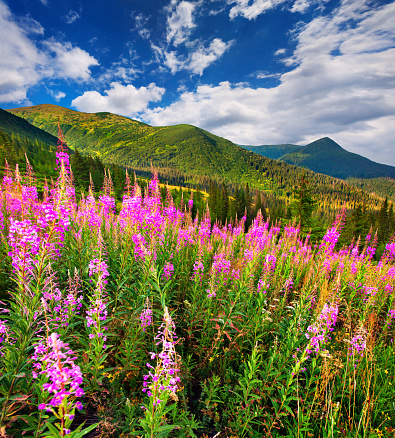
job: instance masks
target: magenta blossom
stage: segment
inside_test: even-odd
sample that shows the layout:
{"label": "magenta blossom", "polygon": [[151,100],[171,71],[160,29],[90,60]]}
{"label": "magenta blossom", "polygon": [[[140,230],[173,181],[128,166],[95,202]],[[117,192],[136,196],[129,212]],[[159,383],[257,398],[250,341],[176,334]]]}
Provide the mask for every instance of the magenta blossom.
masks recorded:
{"label": "magenta blossom", "polygon": [[[48,382],[43,384],[43,390],[53,395],[47,403],[39,404],[39,409],[45,409],[49,411],[56,407],[60,406],[65,398],[70,396],[77,398],[84,395],[84,391],[81,387],[83,380],[80,368],[74,362],[76,358],[72,350],[68,346],[70,345],[61,341],[57,333],[52,333],[50,337],[44,339],[33,347],[35,351],[32,358],[37,362],[34,365],[33,377],[37,379],[39,375],[44,375]],[[82,404],[78,401],[72,403],[71,408],[75,408],[82,409]]]}

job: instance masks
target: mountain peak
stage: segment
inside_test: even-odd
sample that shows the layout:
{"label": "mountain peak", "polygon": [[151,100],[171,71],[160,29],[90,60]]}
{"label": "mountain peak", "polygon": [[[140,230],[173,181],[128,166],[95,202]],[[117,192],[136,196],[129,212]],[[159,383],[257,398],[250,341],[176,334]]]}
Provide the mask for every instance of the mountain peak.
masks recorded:
{"label": "mountain peak", "polygon": [[340,150],[344,150],[340,145],[330,138],[328,137],[324,137],[310,143],[303,148],[304,150],[313,148],[318,149],[333,150],[335,149]]}

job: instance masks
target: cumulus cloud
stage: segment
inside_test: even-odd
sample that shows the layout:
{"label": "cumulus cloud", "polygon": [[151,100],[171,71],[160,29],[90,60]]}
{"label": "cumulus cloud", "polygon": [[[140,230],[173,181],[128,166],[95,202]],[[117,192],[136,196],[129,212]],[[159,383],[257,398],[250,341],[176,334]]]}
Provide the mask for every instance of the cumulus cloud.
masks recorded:
{"label": "cumulus cloud", "polygon": [[[273,88],[253,88],[244,84],[234,85],[225,81],[217,85],[201,85],[193,92],[183,92],[178,100],[167,107],[148,110],[145,120],[156,125],[176,124],[181,122],[194,124],[241,144],[296,143],[303,144],[322,136],[330,136],[351,151],[359,153],[377,161],[395,163],[393,152],[393,139],[395,135],[395,28],[395,2],[375,9],[369,8],[366,0],[347,0],[329,17],[319,17],[299,28],[295,35],[296,47],[292,55],[284,61],[293,69],[280,76],[280,84]],[[378,138],[380,147],[374,148]]]}
{"label": "cumulus cloud", "polygon": [[146,110],[150,102],[156,102],[160,100],[165,92],[164,88],[159,87],[152,83],[147,87],[143,87],[137,88],[130,84],[125,86],[118,82],[113,82],[107,90],[102,94],[96,91],[88,91],[83,94],[72,101],[72,105],[80,111],[89,112],[96,112],[100,111],[107,112],[111,112],[131,117],[135,117],[142,112]]}
{"label": "cumulus cloud", "polygon": [[[40,71],[45,63],[45,57],[30,40],[26,34],[33,29],[30,25],[26,31],[17,24],[6,4],[0,1],[0,39],[2,43],[0,45],[0,102],[6,102],[11,101],[20,102],[26,99],[26,92],[28,87],[36,83],[39,79],[41,75]],[[38,25],[33,26],[38,30]]]}
{"label": "cumulus cloud", "polygon": [[0,58],[0,102],[14,102],[18,103],[26,101],[29,88],[48,78],[64,78],[87,80],[90,76],[90,67],[98,64],[97,60],[79,47],[74,47],[68,42],[60,42],[52,39],[36,42],[29,38],[30,33],[38,37],[44,35],[44,30],[40,23],[29,17],[20,18],[13,16],[8,6],[0,0]]}
{"label": "cumulus cloud", "polygon": [[53,39],[49,39],[44,44],[50,52],[54,53],[55,57],[54,68],[56,72],[56,76],[66,78],[87,80],[91,76],[90,67],[93,66],[99,65],[98,61],[86,51],[78,47],[73,47],[70,42],[62,43]]}
{"label": "cumulus cloud", "polygon": [[313,5],[317,5],[321,8],[323,3],[327,2],[329,0],[295,0],[292,4],[292,1],[282,0],[227,0],[227,3],[232,6],[229,13],[229,17],[233,19],[238,16],[241,16],[249,20],[255,19],[262,14],[269,10],[274,9],[281,5],[291,3],[289,10],[294,13],[296,12],[301,13],[306,12],[309,7]]}

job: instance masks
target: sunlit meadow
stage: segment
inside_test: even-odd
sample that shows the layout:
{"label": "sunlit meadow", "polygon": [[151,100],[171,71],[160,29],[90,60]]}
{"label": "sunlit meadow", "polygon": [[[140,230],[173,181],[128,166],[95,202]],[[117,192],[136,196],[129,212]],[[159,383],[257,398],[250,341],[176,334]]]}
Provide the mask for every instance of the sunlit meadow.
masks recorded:
{"label": "sunlit meadow", "polygon": [[320,243],[311,245],[308,238],[300,239],[297,225],[270,225],[259,214],[247,232],[242,218],[225,226],[211,225],[209,213],[192,220],[193,198],[188,195],[177,208],[170,195],[162,202],[155,172],[145,191],[127,181],[122,206],[117,206],[112,194],[111,176],[107,173],[102,191],[97,194],[93,188],[77,202],[67,153],[60,148],[57,154],[59,178],[38,193],[32,168],[28,163],[24,176],[6,166],[0,193],[1,264],[0,363],[0,437],[73,437],[90,436],[113,437],[393,437],[395,432],[394,389],[395,360],[393,343],[395,328],[395,243],[389,242],[380,262],[373,261],[376,239],[373,233],[338,251],[336,244],[344,222],[341,212]]}

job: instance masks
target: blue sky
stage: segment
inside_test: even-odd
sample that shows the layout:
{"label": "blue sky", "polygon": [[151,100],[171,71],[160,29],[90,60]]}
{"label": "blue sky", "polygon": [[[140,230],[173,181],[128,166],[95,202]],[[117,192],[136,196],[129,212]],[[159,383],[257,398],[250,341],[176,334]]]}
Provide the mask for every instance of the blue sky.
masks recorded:
{"label": "blue sky", "polygon": [[345,148],[379,162],[395,165],[395,1],[342,0],[94,0],[0,0],[0,107],[5,108],[51,103],[86,112],[108,111],[140,120],[155,126],[188,123],[195,125],[240,144],[268,144],[289,143],[304,144],[327,135]]}

